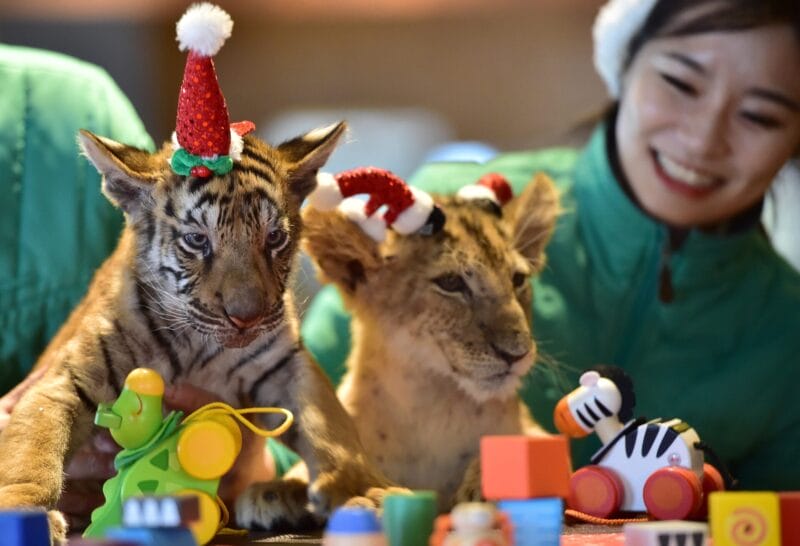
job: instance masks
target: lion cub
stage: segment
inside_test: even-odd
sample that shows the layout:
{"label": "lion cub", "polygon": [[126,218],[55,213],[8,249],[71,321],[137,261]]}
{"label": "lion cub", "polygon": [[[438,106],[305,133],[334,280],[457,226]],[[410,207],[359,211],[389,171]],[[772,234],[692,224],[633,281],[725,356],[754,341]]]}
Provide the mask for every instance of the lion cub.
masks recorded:
{"label": "lion cub", "polygon": [[492,434],[542,433],[515,392],[537,356],[530,328],[532,288],[528,278],[540,270],[545,260],[543,252],[560,209],[557,192],[551,180],[540,174],[514,199],[502,208],[488,199],[467,199],[457,196],[433,198],[446,217],[443,229],[433,235],[399,235],[391,230],[383,243],[377,243],[339,211],[324,212],[308,207],[304,210],[305,247],[318,266],[322,279],[335,283],[352,315],[353,346],[347,362],[347,372],[337,392],[355,422],[365,448],[390,479],[412,489],[433,489],[438,492],[442,511],[457,502],[480,497],[478,454],[480,436]]}

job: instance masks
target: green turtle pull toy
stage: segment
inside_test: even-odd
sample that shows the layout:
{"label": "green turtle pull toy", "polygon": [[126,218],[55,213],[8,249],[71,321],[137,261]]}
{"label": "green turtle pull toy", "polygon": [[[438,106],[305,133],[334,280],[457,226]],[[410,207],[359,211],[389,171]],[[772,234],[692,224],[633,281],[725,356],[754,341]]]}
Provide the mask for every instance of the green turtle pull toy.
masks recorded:
{"label": "green turtle pull toy", "polygon": [[[242,447],[242,434],[234,418],[257,434],[266,437],[279,435],[291,426],[293,419],[291,412],[281,408],[253,408],[237,410],[223,403],[208,404],[183,419],[183,412],[173,411],[163,417],[162,409],[164,381],[153,369],[137,368],[127,376],[122,392],[113,404],[100,404],[95,417],[96,425],[109,429],[114,440],[123,448],[113,462],[118,473],[103,485],[105,503],[92,513],[91,522],[83,537],[102,538],[109,528],[121,525],[123,502],[130,497],[149,495],[193,495],[198,497],[201,517],[189,526],[198,544],[206,544],[228,523],[227,509],[217,495],[220,479],[233,465]],[[285,421],[275,430],[259,429],[242,416],[249,413],[283,413]]]}

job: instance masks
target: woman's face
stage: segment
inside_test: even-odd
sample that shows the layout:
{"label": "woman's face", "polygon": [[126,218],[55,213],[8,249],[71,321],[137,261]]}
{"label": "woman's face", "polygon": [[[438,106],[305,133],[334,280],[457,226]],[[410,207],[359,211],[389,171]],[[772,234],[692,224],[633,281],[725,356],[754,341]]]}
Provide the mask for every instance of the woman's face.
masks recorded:
{"label": "woman's face", "polygon": [[638,200],[649,213],[670,224],[683,227],[709,224],[729,218],[751,206],[763,196],[777,172],[800,147],[800,46],[789,25],[777,25],[738,32],[717,32],[652,40],[643,46],[632,62],[624,78],[616,130],[618,150],[623,169]]}

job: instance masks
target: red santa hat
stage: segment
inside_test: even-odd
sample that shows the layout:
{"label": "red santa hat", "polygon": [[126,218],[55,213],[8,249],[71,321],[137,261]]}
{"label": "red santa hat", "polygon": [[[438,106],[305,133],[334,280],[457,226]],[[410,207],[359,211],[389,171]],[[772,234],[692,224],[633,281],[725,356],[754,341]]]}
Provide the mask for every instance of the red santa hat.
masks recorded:
{"label": "red santa hat", "polygon": [[250,121],[230,123],[225,99],[219,86],[212,57],[216,54],[231,34],[233,23],[229,15],[219,7],[209,3],[193,4],[183,15],[176,26],[179,49],[189,51],[186,62],[178,103],[176,129],[173,135],[173,146],[175,150],[171,160],[172,168],[176,173],[204,178],[227,173],[232,169],[234,161],[240,159],[243,146],[242,137],[256,127]]}
{"label": "red santa hat", "polygon": [[[444,223],[444,215],[439,207],[435,205],[431,196],[423,191],[409,186],[401,179],[389,171],[372,167],[364,167],[342,172],[334,176],[329,173],[319,173],[317,177],[317,187],[309,197],[309,205],[322,210],[331,210],[338,207],[346,216],[360,225],[365,232],[377,241],[382,241],[385,237],[387,227],[391,227],[394,231],[405,235],[415,233],[430,235],[441,230]],[[353,197],[365,194],[370,196],[367,201]],[[375,213],[384,206],[386,210],[382,217]]]}
{"label": "red santa hat", "polygon": [[481,198],[490,200],[501,207],[511,200],[513,196],[513,191],[507,179],[502,175],[498,173],[489,173],[484,175],[473,185],[468,185],[459,189],[457,196],[463,199],[477,199]]}

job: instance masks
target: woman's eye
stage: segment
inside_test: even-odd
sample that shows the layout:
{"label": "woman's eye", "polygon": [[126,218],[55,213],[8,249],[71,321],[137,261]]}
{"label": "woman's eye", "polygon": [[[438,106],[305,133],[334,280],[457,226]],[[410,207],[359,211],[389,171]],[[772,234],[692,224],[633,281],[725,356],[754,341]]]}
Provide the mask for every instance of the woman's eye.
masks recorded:
{"label": "woman's eye", "polygon": [[467,285],[462,277],[456,274],[445,274],[432,280],[441,289],[447,292],[460,292],[467,293],[469,290]]}
{"label": "woman's eye", "polygon": [[208,244],[208,240],[207,236],[201,233],[189,233],[182,236],[187,245],[192,248],[198,250],[203,250],[206,245]]}
{"label": "woman's eye", "polygon": [[686,82],[669,74],[661,72],[660,75],[663,80],[672,87],[682,93],[693,97],[697,95],[697,90],[692,86]]}
{"label": "woman's eye", "polygon": [[512,283],[515,289],[521,288],[527,280],[527,275],[520,272],[518,272],[513,275],[512,279]]}
{"label": "woman's eye", "polygon": [[782,127],[783,125],[778,119],[753,112],[744,111],[740,114],[744,119],[761,127],[767,129],[774,129]]}
{"label": "woman's eye", "polygon": [[270,250],[274,251],[281,249],[285,245],[288,240],[288,233],[281,229],[276,229],[271,231],[267,235],[267,244]]}

